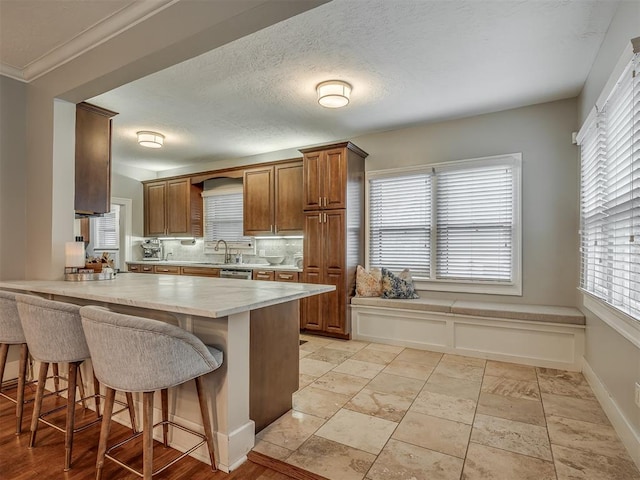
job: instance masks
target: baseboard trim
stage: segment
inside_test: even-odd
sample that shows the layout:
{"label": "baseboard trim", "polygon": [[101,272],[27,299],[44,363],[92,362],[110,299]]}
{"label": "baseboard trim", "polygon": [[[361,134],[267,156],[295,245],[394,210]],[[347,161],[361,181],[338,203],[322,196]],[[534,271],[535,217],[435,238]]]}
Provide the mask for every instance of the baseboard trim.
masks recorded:
{"label": "baseboard trim", "polygon": [[635,464],[640,470],[640,434],[634,430],[633,426],[627,419],[607,390],[605,386],[586,360],[584,358],[582,372],[614,428]]}
{"label": "baseboard trim", "polygon": [[254,463],[264,466],[270,469],[297,480],[328,480],[327,478],[311,472],[301,469],[301,468],[267,456],[258,452],[250,451],[247,458]]}

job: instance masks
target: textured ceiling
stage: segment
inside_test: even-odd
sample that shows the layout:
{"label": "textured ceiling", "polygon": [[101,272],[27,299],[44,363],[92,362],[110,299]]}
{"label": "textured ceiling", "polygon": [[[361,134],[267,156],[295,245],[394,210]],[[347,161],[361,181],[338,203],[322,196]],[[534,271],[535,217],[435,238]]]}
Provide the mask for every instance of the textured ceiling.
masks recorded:
{"label": "textured ceiling", "polygon": [[[113,161],[156,171],[344,139],[374,131],[387,130],[421,122],[435,121],[483,113],[576,96],[580,91],[617,6],[617,2],[582,0],[569,1],[385,0],[336,0],[227,45],[89,100],[90,102],[121,113],[115,118]],[[328,79],[343,79],[353,84],[352,101],[346,108],[333,110],[320,107],[316,101],[315,84]],[[146,149],[137,145],[134,137],[137,130],[154,130],[167,135],[164,149]]]}

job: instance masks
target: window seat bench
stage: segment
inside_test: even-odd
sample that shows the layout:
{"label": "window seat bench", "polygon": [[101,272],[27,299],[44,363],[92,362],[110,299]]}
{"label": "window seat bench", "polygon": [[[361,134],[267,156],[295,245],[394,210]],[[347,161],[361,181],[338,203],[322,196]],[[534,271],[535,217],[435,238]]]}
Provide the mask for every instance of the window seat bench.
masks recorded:
{"label": "window seat bench", "polygon": [[577,371],[581,371],[584,346],[585,316],[576,308],[568,307],[446,300],[427,298],[408,300],[354,297],[351,302],[352,324],[352,337],[357,340],[386,343],[410,347],[524,364]]}

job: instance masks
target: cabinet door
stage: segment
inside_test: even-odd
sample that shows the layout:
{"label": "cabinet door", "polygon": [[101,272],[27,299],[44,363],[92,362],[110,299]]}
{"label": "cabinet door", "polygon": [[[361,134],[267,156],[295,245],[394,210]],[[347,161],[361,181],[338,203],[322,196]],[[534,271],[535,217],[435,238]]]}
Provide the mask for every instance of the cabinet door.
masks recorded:
{"label": "cabinet door", "polygon": [[145,236],[161,236],[165,234],[166,230],[166,181],[148,183],[144,185],[144,220],[145,218],[144,233]]}
{"label": "cabinet door", "polygon": [[346,326],[346,297],[344,285],[344,273],[333,270],[324,274],[323,279],[323,283],[331,285],[335,285],[336,289],[335,291],[323,294],[323,311],[322,315],[324,320],[323,330],[330,333],[344,334],[348,333]]}
{"label": "cabinet door", "polygon": [[190,235],[190,198],[189,194],[190,182],[190,178],[182,179],[167,181],[167,202],[166,206],[167,212],[167,234],[172,235]]}
{"label": "cabinet door", "polygon": [[274,172],[273,166],[261,169],[246,170],[244,175],[243,220],[243,224],[244,234],[248,236],[273,233],[274,223],[274,215],[273,211],[274,199],[274,182],[273,178]]}
{"label": "cabinet door", "polygon": [[323,172],[322,163],[325,152],[311,152],[303,155],[303,183],[304,199],[303,210],[317,210],[322,208],[322,182]]}
{"label": "cabinet door", "polygon": [[324,327],[325,331],[332,333],[347,334],[346,322],[345,266],[345,225],[346,219],[344,210],[323,211],[323,256],[324,260],[323,271],[323,283],[335,285],[337,290],[326,295],[323,307]]}
{"label": "cabinet door", "polygon": [[305,237],[303,247],[303,259],[304,263],[303,268],[304,272],[311,270],[320,272],[324,266],[323,231],[322,212],[305,212],[305,228],[304,226]]}
{"label": "cabinet door", "polygon": [[111,118],[115,113],[85,103],[77,104],[76,112],[75,149],[75,200],[74,204],[76,213],[93,214],[106,213],[110,211],[111,195],[110,191],[111,177]]}
{"label": "cabinet door", "polygon": [[[305,298],[301,300],[301,319],[300,324],[301,328],[306,329],[320,331],[324,330],[323,320],[323,304],[326,299],[326,293]],[[323,283],[322,281],[320,272],[313,270],[305,270],[302,275],[303,283],[311,283],[318,284]]]}
{"label": "cabinet door", "polygon": [[[305,212],[305,239],[303,249],[304,266],[301,278],[303,283],[313,283],[318,284],[322,283],[323,257],[323,233],[322,212]],[[301,328],[306,328],[312,330],[323,330],[323,316],[322,307],[325,296],[324,294],[310,297],[301,300]]]}
{"label": "cabinet door", "polygon": [[346,194],[347,168],[346,161],[347,161],[345,149],[339,148],[326,151],[323,163],[323,180],[322,185],[323,207],[329,209],[346,208]]}
{"label": "cabinet door", "polygon": [[326,271],[336,270],[343,271],[345,264],[346,223],[345,210],[334,210],[332,211],[325,211],[321,213],[322,217],[322,231],[323,247],[322,258],[324,259],[323,266]]}
{"label": "cabinet door", "polygon": [[275,232],[283,234],[292,233],[298,233],[302,232],[304,224],[303,197],[303,167],[301,163],[292,164],[278,165],[275,168]]}

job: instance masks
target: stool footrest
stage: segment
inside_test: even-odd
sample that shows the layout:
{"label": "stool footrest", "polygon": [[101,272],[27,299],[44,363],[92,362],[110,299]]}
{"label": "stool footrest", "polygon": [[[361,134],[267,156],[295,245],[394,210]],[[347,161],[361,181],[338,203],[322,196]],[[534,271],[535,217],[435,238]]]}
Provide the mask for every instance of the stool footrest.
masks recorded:
{"label": "stool footrest", "polygon": [[[184,458],[206,443],[206,436],[169,420],[159,422],[153,425],[152,429],[164,425],[168,425],[179,429],[201,439],[201,441],[177,457],[158,469],[153,471],[152,475],[159,474],[180,460]],[[131,472],[143,478],[143,473],[122,462],[109,453],[114,450],[141,436],[144,432],[141,431],[110,447],[106,450],[105,457]]]}
{"label": "stool footrest", "polygon": [[[45,419],[45,417],[59,411],[67,408],[67,405],[62,405],[42,413],[38,418],[38,420],[54,429],[64,433],[66,430],[58,425]],[[98,416],[93,420],[74,429],[74,434],[85,430],[89,428],[102,420],[102,415],[98,412],[96,412]],[[81,403],[94,398],[98,398],[105,399],[105,396],[101,394],[94,394],[83,398],[76,400],[75,404]],[[126,403],[119,400],[115,400],[113,401],[124,408],[113,412],[113,416],[128,409],[128,405]],[[56,392],[52,392],[47,395],[50,396],[56,394]]]}

